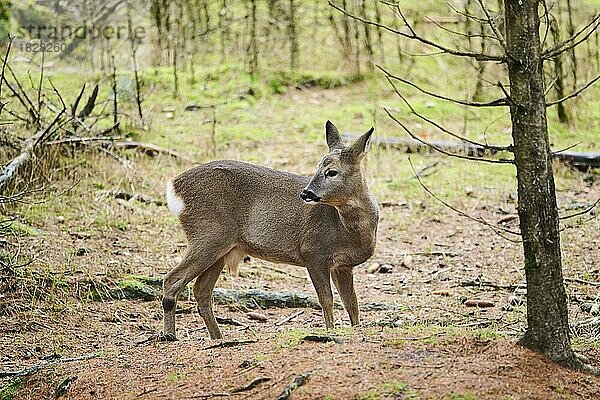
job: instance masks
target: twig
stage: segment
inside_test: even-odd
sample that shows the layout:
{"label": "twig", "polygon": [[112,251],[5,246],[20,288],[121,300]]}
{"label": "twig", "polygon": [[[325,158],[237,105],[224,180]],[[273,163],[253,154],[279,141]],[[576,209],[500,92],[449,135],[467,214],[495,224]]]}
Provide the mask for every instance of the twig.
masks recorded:
{"label": "twig", "polygon": [[[597,14],[584,26],[577,32],[567,39],[561,42],[546,50],[542,54],[542,59],[551,59],[562,53],[571,49],[577,46],[581,43],[587,40],[596,30],[600,25],[600,14]],[[582,37],[581,39],[577,40],[578,37],[590,27],[592,27],[587,34]]]}
{"label": "twig", "polygon": [[501,164],[514,164],[513,160],[509,160],[503,159],[497,160],[484,158],[480,158],[455,154],[449,152],[415,135],[400,121],[396,117],[391,114],[390,110],[384,107],[384,110],[397,124],[401,126],[406,133],[414,139],[427,146],[441,153],[452,157],[474,161],[481,161],[490,163]]}
{"label": "twig", "polygon": [[473,280],[462,281],[458,281],[459,285],[463,287],[490,287],[497,290],[514,290],[518,288],[526,288],[526,283],[520,284],[503,284],[495,283],[490,281],[482,280],[481,278],[477,278]]}
{"label": "twig", "polygon": [[0,378],[9,377],[16,377],[29,376],[34,374],[42,369],[69,362],[73,362],[78,361],[87,360],[101,356],[101,353],[94,353],[70,358],[60,358],[56,360],[49,361],[38,364],[31,367],[16,371],[0,371]]}
{"label": "twig", "polygon": [[229,393],[223,392],[219,392],[215,393],[207,393],[197,394],[190,396],[190,398],[197,399],[209,399],[217,397],[229,397],[230,395]]}
{"label": "twig", "polygon": [[255,339],[248,339],[246,340],[237,340],[227,341],[208,346],[203,349],[205,350],[219,348],[224,348],[233,347],[241,345],[245,345],[255,343],[259,341]]}
{"label": "twig", "polygon": [[[6,65],[10,52],[13,41],[15,37],[8,33],[9,43],[8,41],[7,49],[5,53],[5,56],[3,60],[1,73],[0,78],[0,100],[1,102],[2,90],[2,86],[3,82],[5,79],[5,69]],[[3,107],[3,104],[1,109],[0,107],[0,113]]]}
{"label": "twig", "polygon": [[494,19],[492,19],[490,14],[483,2],[482,0],[478,0],[478,2],[487,19],[487,22],[492,30],[496,36],[497,39],[505,51],[507,51],[507,45],[505,40],[503,36],[497,27],[495,22]]}
{"label": "twig", "polygon": [[310,377],[315,371],[308,371],[303,374],[296,376],[292,382],[283,389],[282,393],[275,399],[280,400],[287,400],[293,392],[303,385],[307,383]]}
{"label": "twig", "polygon": [[300,315],[305,311],[301,310],[300,310],[274,323],[275,326],[280,326],[290,321]]}
{"label": "twig", "polygon": [[564,280],[568,282],[573,282],[582,284],[587,285],[593,286],[600,287],[600,282],[596,282],[585,280],[579,278],[575,278],[565,277]]}
{"label": "twig", "polygon": [[568,219],[581,215],[588,213],[594,209],[600,202],[600,198],[595,201],[595,202],[585,209],[581,211],[570,215],[559,217],[559,220],[563,220]]}
{"label": "twig", "polygon": [[239,393],[250,390],[254,389],[254,388],[262,383],[266,382],[271,380],[272,378],[268,377],[264,376],[266,377],[259,377],[250,382],[248,385],[241,387],[235,389],[231,391],[232,395],[234,393]]}
{"label": "twig", "polygon": [[600,79],[600,73],[599,75],[595,77],[595,78],[588,82],[583,86],[572,93],[557,100],[546,103],[546,107],[549,107],[563,102],[577,96],[593,84]]}

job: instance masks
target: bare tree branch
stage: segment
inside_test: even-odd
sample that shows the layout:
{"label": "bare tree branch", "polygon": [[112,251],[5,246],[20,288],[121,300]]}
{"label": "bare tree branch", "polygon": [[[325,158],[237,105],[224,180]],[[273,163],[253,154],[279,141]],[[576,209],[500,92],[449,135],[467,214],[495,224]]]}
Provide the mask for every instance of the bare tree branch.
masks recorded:
{"label": "bare tree branch", "polygon": [[[426,16],[425,18],[432,23],[441,29],[447,32],[455,35],[464,37],[469,38],[476,38],[489,39],[498,41],[497,37],[480,34],[477,33],[473,34],[466,33],[453,30],[446,27],[431,18]],[[438,54],[440,53],[435,53]]]}
{"label": "bare tree branch", "polygon": [[[542,59],[551,59],[562,53],[571,49],[577,46],[588,39],[600,26],[600,14],[597,14],[583,27],[569,38],[561,42],[546,50],[542,54]],[[578,39],[578,37],[584,33],[588,29],[590,30],[582,37]]]}
{"label": "bare tree branch", "polygon": [[409,39],[415,40],[434,48],[438,49],[445,53],[451,54],[457,56],[473,58],[479,61],[486,61],[505,62],[505,57],[501,56],[463,51],[455,49],[452,49],[423,37],[417,34],[408,22],[401,11],[398,5],[396,11],[398,15],[403,21],[411,33],[407,33],[402,31],[377,22],[370,21],[350,13],[340,7],[329,1],[329,5],[345,15],[349,17],[364,23],[381,28]]}
{"label": "bare tree branch", "polygon": [[430,143],[415,135],[400,121],[385,107],[384,110],[397,124],[401,126],[406,133],[414,139],[423,144],[439,152],[448,156],[463,159],[475,161],[479,161],[498,164],[511,164],[515,163],[511,160],[504,160],[506,159],[497,160],[467,156],[452,153]]}
{"label": "bare tree branch", "polygon": [[579,212],[574,213],[569,215],[559,217],[559,220],[563,220],[586,214],[590,212],[599,204],[600,204],[600,198],[599,198],[592,204],[590,206]]}
{"label": "bare tree branch", "polygon": [[574,92],[560,99],[546,103],[546,107],[549,107],[563,102],[577,96],[582,92],[592,85],[597,81],[600,80],[600,75],[596,76],[596,77]]}
{"label": "bare tree branch", "polygon": [[466,106],[477,107],[485,107],[504,106],[508,106],[508,102],[506,97],[498,99],[488,102],[474,102],[456,99],[437,94],[426,90],[415,84],[414,83],[394,75],[390,73],[379,65],[376,66],[387,75],[387,77],[394,79],[413,87],[423,93],[433,97]]}
{"label": "bare tree branch", "polygon": [[0,113],[2,109],[4,105],[4,104],[1,103],[2,87],[2,86],[4,79],[5,73],[5,69],[10,52],[11,47],[14,39],[14,36],[10,35],[10,32],[8,35],[9,40],[6,51],[5,56],[3,60],[1,72],[0,83]]}
{"label": "bare tree branch", "polygon": [[430,195],[445,206],[462,216],[475,222],[479,223],[488,227],[495,233],[505,239],[511,242],[516,243],[522,242],[520,240],[516,240],[505,236],[499,232],[506,233],[518,236],[522,236],[520,232],[510,230],[506,228],[500,226],[494,225],[486,221],[482,218],[474,217],[459,209],[451,205],[432,192],[427,186],[425,186],[421,179],[418,175],[412,163],[412,161],[409,156],[408,160],[412,170],[415,178],[423,189]]}
{"label": "bare tree branch", "polygon": [[[393,88],[395,92],[403,101],[414,115],[443,132],[464,142],[489,150],[493,152],[498,152],[505,151],[512,152],[513,150],[512,146],[499,146],[484,144],[471,140],[455,133],[447,129],[434,121],[419,113],[412,106],[407,100],[398,90],[392,81],[390,77],[387,77],[388,81]],[[497,161],[495,160],[489,160],[492,161]]]}
{"label": "bare tree branch", "polygon": [[[455,7],[449,2],[447,4],[454,12],[467,18],[467,19],[471,19],[477,22],[482,23],[486,23],[487,21],[486,19],[482,18],[472,15],[460,10]],[[387,3],[389,2],[382,1],[383,3],[388,5],[391,6],[397,6],[397,4]]]}

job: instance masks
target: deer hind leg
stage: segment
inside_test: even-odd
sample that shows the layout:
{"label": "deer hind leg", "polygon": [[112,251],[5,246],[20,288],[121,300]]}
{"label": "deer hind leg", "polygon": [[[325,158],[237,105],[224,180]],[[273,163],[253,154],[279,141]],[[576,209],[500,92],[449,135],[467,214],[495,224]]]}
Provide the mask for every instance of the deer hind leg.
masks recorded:
{"label": "deer hind leg", "polygon": [[216,243],[209,245],[205,243],[195,242],[197,243],[190,243],[181,263],[165,276],[163,286],[163,294],[162,305],[164,313],[164,337],[168,340],[176,340],[175,329],[175,315],[177,298],[186,285],[204,272],[217,262],[229,249],[220,244]]}
{"label": "deer hind leg", "polygon": [[198,311],[201,317],[203,318],[211,339],[221,339],[222,335],[220,331],[213,312],[212,305],[212,298],[213,290],[223,268],[225,263],[225,257],[222,257],[196,278],[193,291],[198,307]]}
{"label": "deer hind leg", "polygon": [[331,330],[334,326],[333,309],[333,297],[331,287],[331,281],[329,268],[324,268],[321,266],[313,268],[309,267],[308,270],[310,277],[317,294],[318,300],[322,308],[326,328]]}
{"label": "deer hind leg", "polygon": [[344,307],[349,314],[351,325],[354,326],[360,324],[358,303],[354,288],[353,279],[353,271],[351,267],[344,267],[342,268],[334,268],[331,272],[332,279],[344,305]]}

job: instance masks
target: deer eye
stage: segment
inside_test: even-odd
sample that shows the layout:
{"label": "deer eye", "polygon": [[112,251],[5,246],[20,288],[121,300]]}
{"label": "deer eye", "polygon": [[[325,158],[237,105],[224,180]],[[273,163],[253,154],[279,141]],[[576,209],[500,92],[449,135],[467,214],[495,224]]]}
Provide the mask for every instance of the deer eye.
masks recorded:
{"label": "deer eye", "polygon": [[337,171],[333,170],[328,170],[325,174],[326,177],[335,177],[338,173]]}

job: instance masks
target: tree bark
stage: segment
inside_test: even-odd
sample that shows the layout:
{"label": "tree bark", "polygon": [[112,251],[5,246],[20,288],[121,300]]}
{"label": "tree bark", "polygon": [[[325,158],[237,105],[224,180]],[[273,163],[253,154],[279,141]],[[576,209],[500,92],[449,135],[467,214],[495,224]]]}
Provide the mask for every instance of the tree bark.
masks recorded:
{"label": "tree bark", "polygon": [[559,222],[547,127],[538,14],[539,0],[505,0],[505,12],[507,51],[511,101],[510,106],[518,186],[518,210],[523,241],[524,257],[527,286],[527,330],[522,340],[525,346],[540,351],[552,360],[569,365],[576,365],[576,359],[571,346],[569,331],[567,301],[562,275]]}

